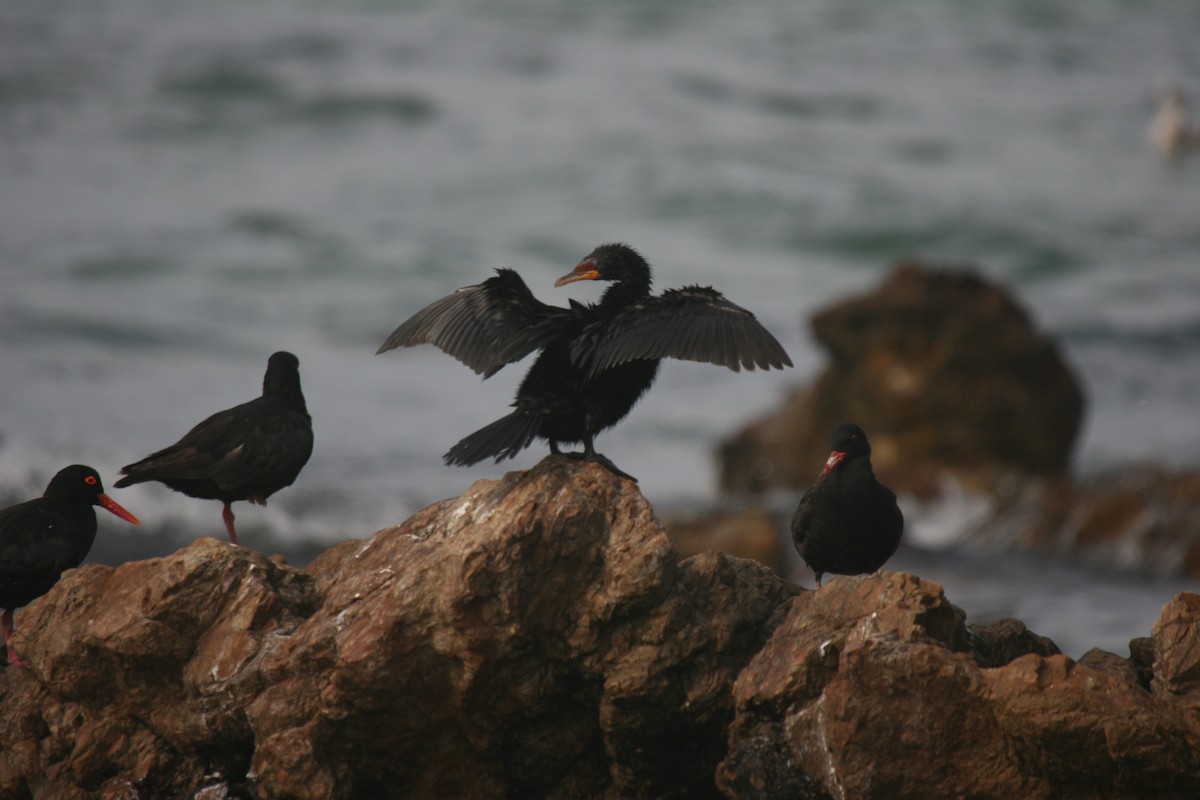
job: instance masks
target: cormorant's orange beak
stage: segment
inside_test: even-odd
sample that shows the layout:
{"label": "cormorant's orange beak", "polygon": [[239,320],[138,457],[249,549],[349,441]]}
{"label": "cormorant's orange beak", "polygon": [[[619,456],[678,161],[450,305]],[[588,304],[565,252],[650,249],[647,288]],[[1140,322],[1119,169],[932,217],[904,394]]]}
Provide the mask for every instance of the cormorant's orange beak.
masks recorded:
{"label": "cormorant's orange beak", "polygon": [[831,452],[823,469],[817,480],[818,483],[825,479],[842,461],[847,456],[845,452],[835,450]]}
{"label": "cormorant's orange beak", "polygon": [[140,525],[139,521],[135,516],[105,494],[102,493],[97,496],[96,503],[120,518],[135,525]]}
{"label": "cormorant's orange beak", "polygon": [[577,265],[573,271],[555,281],[555,287],[560,287],[569,283],[584,280],[595,280],[599,278],[599,272],[596,268],[594,262],[586,260]]}

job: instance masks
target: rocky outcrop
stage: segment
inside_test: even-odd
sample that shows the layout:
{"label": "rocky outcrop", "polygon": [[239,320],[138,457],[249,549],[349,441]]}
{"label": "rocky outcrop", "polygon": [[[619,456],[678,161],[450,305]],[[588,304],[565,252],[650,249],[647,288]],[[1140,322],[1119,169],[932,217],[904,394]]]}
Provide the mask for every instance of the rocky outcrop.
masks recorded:
{"label": "rocky outcrop", "polygon": [[18,614],[18,645],[33,667],[0,670],[0,798],[261,798],[996,797],[1191,796],[1200,789],[1200,598],[1183,594],[1170,603],[1135,661],[1107,653],[1094,668],[1072,661],[1015,621],[968,627],[937,585],[903,573],[834,579],[820,592],[801,591],[756,562],[707,552],[682,561],[637,486],[596,465],[551,456],[533,470],[478,484],[369,539],[338,544],[301,571],[227,543],[205,538],[166,558],[70,571],[55,589]]}
{"label": "rocky outcrop", "polygon": [[855,421],[868,432],[873,446],[873,465],[883,481],[896,490],[928,495],[935,493],[940,475],[949,474],[967,486],[991,487],[1006,474],[1058,475],[1066,470],[1083,415],[1083,392],[1053,341],[1037,330],[1029,316],[1005,289],[970,272],[935,269],[912,263],[901,265],[876,289],[820,311],[811,320],[813,335],[829,355],[829,363],[810,388],[792,393],[778,411],[749,425],[719,448],[721,489],[733,493],[760,493],[773,488],[803,489],[810,485],[828,453],[828,433],[840,422]]}
{"label": "rocky outcrop", "polygon": [[681,562],[637,487],[594,465],[552,457],[530,472],[475,484],[464,495],[429,507],[398,527],[334,547],[298,573],[242,548],[206,538],[165,559],[78,570],[19,615],[20,641],[33,669],[6,669],[0,679],[0,797],[188,797],[204,789],[237,797],[716,797],[712,779],[733,711],[729,685],[769,633],[772,613],[798,590],[755,562],[707,553]]}
{"label": "rocky outcrop", "polygon": [[673,544],[682,557],[710,551],[718,551],[742,558],[754,559],[783,575],[788,574],[790,544],[785,544],[785,537],[781,535],[781,521],[769,509],[753,506],[734,509],[717,509],[707,513],[688,516],[666,516],[662,521]]}
{"label": "rocky outcrop", "polygon": [[1013,618],[1007,618],[988,624],[979,624],[967,626],[974,657],[980,666],[990,668],[1003,667],[1020,656],[1031,653],[1043,656],[1059,655],[1061,651],[1054,642],[1029,630],[1021,621]]}
{"label": "rocky outcrop", "polygon": [[[997,668],[981,668],[959,613],[943,598],[940,587],[909,575],[888,574],[836,580],[822,590],[798,596],[766,645],[739,676],[734,688],[737,713],[717,780],[731,798],[1089,798],[1194,797],[1200,790],[1200,717],[1185,708],[1200,683],[1194,641],[1194,595],[1177,598],[1155,630],[1156,647],[1169,648],[1174,655],[1158,654],[1165,674],[1156,676],[1153,694],[1130,680],[1086,667],[1062,655],[1024,654]],[[1029,640],[1035,651],[1044,645]]]}
{"label": "rocky outcrop", "polygon": [[964,541],[1030,552],[1051,553],[1076,552],[1093,562],[1109,567],[1165,575],[1200,575],[1200,473],[1192,471],[1171,471],[1152,465],[1138,465],[1080,479],[1067,478],[1015,480],[996,493],[996,511],[962,536]]}
{"label": "rocky outcrop", "polygon": [[263,665],[273,684],[247,710],[259,742],[253,767],[260,783],[274,795],[383,797],[398,786],[406,797],[475,797],[702,796],[711,789],[711,770],[723,753],[725,728],[733,712],[727,688],[746,659],[766,637],[771,611],[796,590],[756,563],[706,555],[681,564],[641,493],[600,467],[551,458],[529,474],[513,473],[498,482],[479,482],[461,497],[434,506],[363,544],[338,547],[309,567],[331,577],[321,612],[298,629]]}
{"label": "rocky outcrop", "polygon": [[19,615],[19,638],[33,667],[4,669],[0,687],[0,798],[189,797],[209,785],[244,791],[255,740],[245,709],[267,687],[262,659],[314,612],[319,600],[312,579],[245,549],[206,538],[167,558],[128,563],[116,569],[95,565],[67,572],[50,594],[33,603]]}

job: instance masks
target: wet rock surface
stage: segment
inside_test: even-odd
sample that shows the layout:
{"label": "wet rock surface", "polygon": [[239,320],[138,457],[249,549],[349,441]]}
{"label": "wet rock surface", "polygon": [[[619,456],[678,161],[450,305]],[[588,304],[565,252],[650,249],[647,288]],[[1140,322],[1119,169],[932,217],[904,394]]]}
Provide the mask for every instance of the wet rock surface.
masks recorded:
{"label": "wet rock surface", "polygon": [[203,539],[165,558],[70,571],[53,591],[19,613],[18,644],[33,667],[0,669],[0,798],[164,797],[293,798],[959,797],[1190,797],[1200,790],[1200,597],[1183,593],[1169,603],[1150,637],[1131,643],[1131,658],[1104,653],[1076,663],[1015,620],[970,627],[936,584],[900,572],[834,580],[817,592],[802,591],[757,562],[709,552],[682,559],[636,486],[595,465],[550,456],[534,469],[475,484],[461,496],[430,506],[398,526],[331,548],[301,571],[215,539]]}

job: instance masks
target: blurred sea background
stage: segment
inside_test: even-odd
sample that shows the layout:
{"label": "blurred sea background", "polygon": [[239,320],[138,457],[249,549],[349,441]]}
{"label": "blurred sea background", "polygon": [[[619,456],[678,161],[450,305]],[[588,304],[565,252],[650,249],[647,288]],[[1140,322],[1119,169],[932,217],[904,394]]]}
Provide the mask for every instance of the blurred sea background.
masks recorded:
{"label": "blurred sea background", "polygon": [[[713,366],[669,361],[650,394],[596,446],[632,475],[657,509],[702,508],[716,501],[713,451],[719,441],[817,373],[823,358],[806,330],[811,311],[876,284],[901,257],[972,266],[1009,286],[1062,347],[1085,387],[1089,409],[1074,463],[1079,474],[1151,460],[1172,468],[1200,467],[1200,155],[1166,164],[1147,144],[1155,93],[1173,86],[1200,96],[1200,5],[1193,0],[1006,0],[991,3],[750,0],[736,4],[658,0],[524,0],[183,2],[179,0],[16,0],[0,5],[0,505],[38,495],[56,469],[76,461],[98,467],[110,488],[120,467],[171,443],[208,414],[257,396],[270,352],[296,352],[316,434],[316,451],[301,477],[262,508],[235,505],[244,543],[302,561],[319,548],[399,522],[425,504],[457,495],[476,479],[532,466],[547,452],[540,442],[512,462],[446,469],[440,456],[460,438],[505,413],[527,364],[511,366],[487,382],[429,346],[374,356],[378,344],[414,310],[505,265],[516,268],[543,302],[597,299],[602,285],[551,286],[597,243],[627,240],[653,263],[657,288],[710,283],[761,318],[792,354],[795,370],[735,374]],[[925,519],[910,516],[906,547],[889,565],[938,581],[974,623],[1014,614],[1076,656],[1094,644],[1124,654],[1127,639],[1147,634],[1163,602],[1195,581],[1097,570],[1070,560],[976,552],[953,545],[958,521],[978,511],[950,506]],[[108,563],[170,551],[201,532],[223,538],[219,506],[150,484],[112,492],[145,523],[135,530],[104,514],[92,559]]]}

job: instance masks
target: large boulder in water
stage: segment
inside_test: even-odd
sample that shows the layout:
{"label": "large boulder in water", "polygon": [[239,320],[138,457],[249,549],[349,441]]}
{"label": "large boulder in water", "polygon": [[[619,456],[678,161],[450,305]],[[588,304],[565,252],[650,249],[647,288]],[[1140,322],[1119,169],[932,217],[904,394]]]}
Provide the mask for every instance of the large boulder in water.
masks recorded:
{"label": "large boulder in water", "polygon": [[811,321],[813,334],[831,360],[810,388],[793,393],[778,411],[749,425],[720,447],[722,490],[754,494],[775,488],[804,489],[812,483],[828,451],[828,432],[840,422],[855,421],[869,433],[873,447],[873,465],[883,481],[894,489],[931,494],[943,472],[970,486],[990,488],[1005,474],[1055,475],[1067,470],[1085,406],[1082,391],[1055,342],[1037,329],[1029,315],[1005,289],[969,271],[928,268],[915,262],[900,265],[878,288],[818,312]]}

